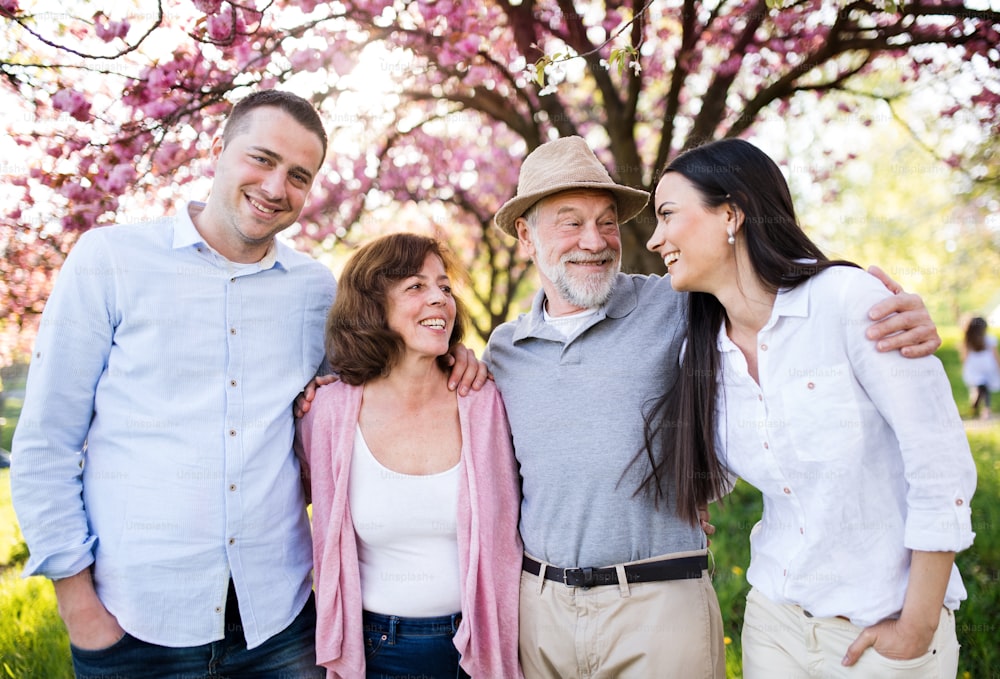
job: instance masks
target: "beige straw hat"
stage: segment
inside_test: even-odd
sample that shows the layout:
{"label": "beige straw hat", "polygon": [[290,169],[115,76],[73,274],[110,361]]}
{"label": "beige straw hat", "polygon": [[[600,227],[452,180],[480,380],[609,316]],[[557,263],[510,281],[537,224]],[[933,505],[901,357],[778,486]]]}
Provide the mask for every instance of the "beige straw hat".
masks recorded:
{"label": "beige straw hat", "polygon": [[584,139],[578,136],[569,136],[550,141],[533,150],[524,160],[521,167],[516,195],[501,206],[494,218],[496,226],[511,236],[516,236],[514,224],[531,206],[549,195],[572,189],[590,189],[611,191],[617,201],[619,222],[624,222],[639,214],[649,200],[648,192],[615,183],[604,166],[598,159]]}

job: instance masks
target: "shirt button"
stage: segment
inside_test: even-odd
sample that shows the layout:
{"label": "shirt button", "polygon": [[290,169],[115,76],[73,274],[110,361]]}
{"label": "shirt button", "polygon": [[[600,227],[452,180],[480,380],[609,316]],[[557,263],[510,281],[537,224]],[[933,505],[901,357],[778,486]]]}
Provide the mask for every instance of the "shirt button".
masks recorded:
{"label": "shirt button", "polygon": [[234,277],[230,278],[230,280],[231,283],[235,283],[237,279],[235,278],[237,277]]}
{"label": "shirt button", "polygon": [[231,387],[233,387],[237,386],[237,381],[235,380],[230,380],[229,384],[230,384]]}
{"label": "shirt button", "polygon": [[235,538],[229,538],[228,543],[229,545],[233,545],[235,542]]}
{"label": "shirt button", "polygon": [[765,449],[769,449],[769,443],[764,441],[763,446]]}
{"label": "shirt button", "polygon": [[237,332],[235,328],[230,328],[229,332],[230,332],[231,335],[233,335],[237,334]]}
{"label": "shirt button", "polygon": [[815,388],[815,384],[813,382],[809,382],[808,384],[807,382],[807,389],[812,390]]}
{"label": "shirt button", "polygon": [[758,396],[758,400],[761,401],[763,401],[763,397],[762,394],[759,394]]}
{"label": "shirt button", "polygon": [[231,491],[235,491],[237,487],[236,484],[230,484],[229,489]]}
{"label": "shirt button", "polygon": [[216,613],[220,613],[222,612],[222,608],[220,607],[216,607],[215,610]]}
{"label": "shirt button", "polygon": [[804,534],[804,528],[802,527],[800,527],[800,534]]}
{"label": "shirt button", "polygon": [[761,343],[760,348],[763,351],[767,351],[768,349],[768,345],[766,344],[762,344]]}
{"label": "shirt button", "polygon": [[232,429],[230,431],[229,429],[229,434],[231,437],[235,437],[237,433],[236,430]]}
{"label": "shirt button", "polygon": [[961,506],[964,504],[964,500],[960,498],[958,499],[957,499],[955,503],[957,506]]}
{"label": "shirt button", "polygon": [[791,494],[792,491],[791,490],[789,487],[785,487],[784,486],[783,491],[786,495]]}

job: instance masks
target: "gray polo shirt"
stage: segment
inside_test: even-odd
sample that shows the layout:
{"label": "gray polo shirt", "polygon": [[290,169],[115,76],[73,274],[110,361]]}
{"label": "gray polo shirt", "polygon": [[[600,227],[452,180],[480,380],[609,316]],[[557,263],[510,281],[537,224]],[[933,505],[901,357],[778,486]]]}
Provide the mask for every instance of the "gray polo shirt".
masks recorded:
{"label": "gray polo shirt", "polygon": [[[672,290],[668,279],[652,276],[619,274],[610,301],[567,339],[543,321],[544,292],[536,294],[531,312],[498,327],[492,334],[485,355],[505,402],[522,479],[521,534],[527,553],[561,567],[599,567],[706,547],[702,531],[675,516],[673,505],[661,503],[657,510],[648,494],[633,495],[648,467],[643,449],[643,407],[675,379],[685,327],[686,296]],[[637,453],[643,455],[642,464],[631,464]]]}

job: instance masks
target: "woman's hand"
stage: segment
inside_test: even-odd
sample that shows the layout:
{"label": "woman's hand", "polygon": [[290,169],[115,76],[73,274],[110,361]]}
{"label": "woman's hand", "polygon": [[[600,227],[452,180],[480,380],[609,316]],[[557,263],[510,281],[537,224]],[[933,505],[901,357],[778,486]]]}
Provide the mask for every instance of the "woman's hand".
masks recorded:
{"label": "woman's hand", "polygon": [[864,629],[850,646],[841,663],[846,666],[853,665],[867,648],[874,648],[876,652],[886,658],[894,660],[904,660],[916,658],[928,652],[941,618],[944,597],[955,556],[954,552],[930,552],[914,550],[911,557],[910,572],[904,604],[899,619],[887,619]]}
{"label": "woman's hand", "polygon": [[855,664],[865,650],[872,647],[880,655],[891,660],[907,660],[919,657],[928,652],[936,630],[937,618],[932,626],[921,624],[908,624],[902,619],[887,619],[864,629],[848,649],[842,663],[846,667]]}

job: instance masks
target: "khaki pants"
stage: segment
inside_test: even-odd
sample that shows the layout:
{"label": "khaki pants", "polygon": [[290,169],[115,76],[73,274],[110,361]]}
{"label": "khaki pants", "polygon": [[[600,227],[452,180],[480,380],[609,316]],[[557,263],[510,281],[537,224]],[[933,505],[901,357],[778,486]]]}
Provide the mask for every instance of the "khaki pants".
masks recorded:
{"label": "khaki pants", "polygon": [[[526,679],[544,678],[646,679],[725,679],[725,666],[722,624],[718,601],[707,572],[699,579],[599,586],[590,588],[569,587],[523,571],[520,590],[520,659]],[[701,551],[673,554],[674,558],[705,554]],[[620,566],[619,581],[624,581]]]}
{"label": "khaki pants", "polygon": [[890,660],[878,654],[874,648],[867,649],[853,667],[842,667],[841,661],[847,650],[863,629],[842,618],[810,618],[800,606],[775,604],[754,588],[748,593],[742,636],[744,679],[798,678],[849,679],[879,679],[897,677],[911,679],[954,679],[957,674],[959,647],[956,637],[953,611],[943,608],[937,630],[927,654],[911,660]]}

